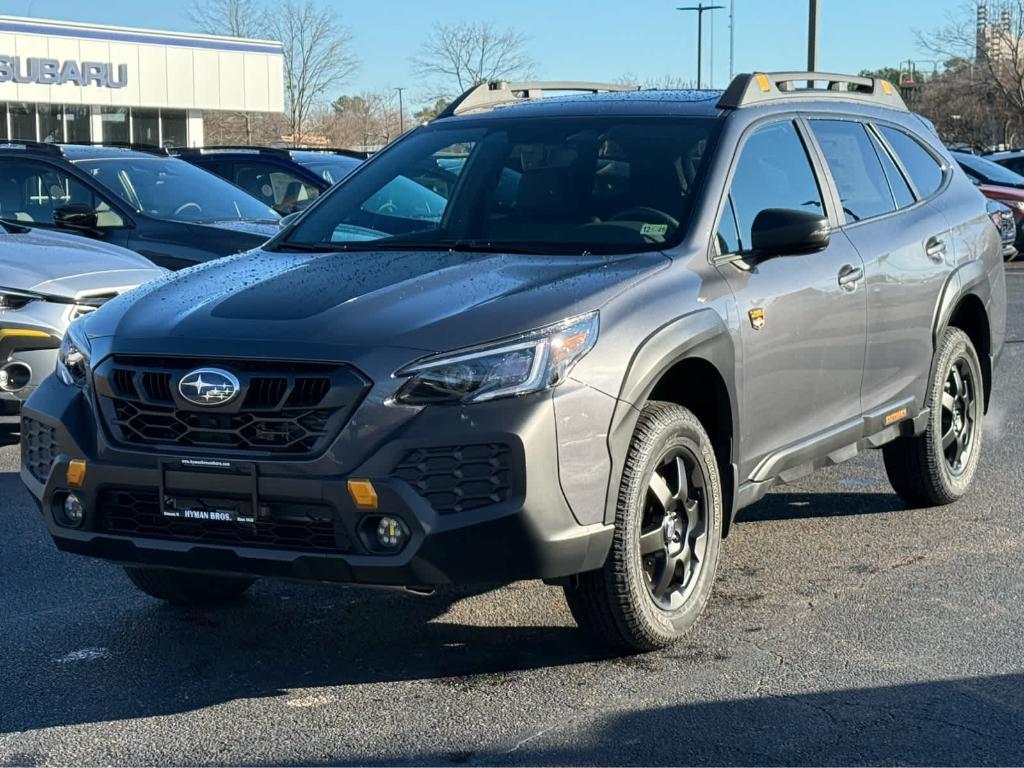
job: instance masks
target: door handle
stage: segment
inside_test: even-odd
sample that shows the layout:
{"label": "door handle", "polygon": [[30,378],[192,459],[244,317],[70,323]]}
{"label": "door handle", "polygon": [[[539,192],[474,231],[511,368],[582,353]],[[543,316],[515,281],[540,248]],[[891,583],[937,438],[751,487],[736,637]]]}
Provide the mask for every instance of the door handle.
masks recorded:
{"label": "door handle", "polygon": [[855,289],[857,284],[864,276],[864,271],[862,267],[857,266],[850,264],[846,264],[840,270],[838,276],[838,285],[845,288]]}
{"label": "door handle", "polygon": [[944,241],[937,237],[931,237],[926,243],[925,248],[925,252],[928,257],[937,260],[942,260],[945,254],[946,248]]}

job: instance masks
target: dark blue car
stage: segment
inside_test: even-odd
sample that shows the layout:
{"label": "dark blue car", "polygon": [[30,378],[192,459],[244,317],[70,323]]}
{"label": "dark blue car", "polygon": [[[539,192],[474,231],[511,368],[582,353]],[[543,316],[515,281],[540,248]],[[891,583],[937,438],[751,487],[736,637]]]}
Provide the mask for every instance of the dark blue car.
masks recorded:
{"label": "dark blue car", "polygon": [[239,146],[223,146],[191,149],[172,149],[172,153],[237,185],[282,215],[286,215],[301,210],[324,191],[355,169],[365,158],[365,154],[344,150],[310,150]]}
{"label": "dark blue car", "polygon": [[20,141],[0,145],[0,219],[37,227],[62,229],[134,250],[161,266],[174,269],[255,248],[279,231],[279,214],[235,185],[160,150],[142,151],[122,147],[42,144]]}

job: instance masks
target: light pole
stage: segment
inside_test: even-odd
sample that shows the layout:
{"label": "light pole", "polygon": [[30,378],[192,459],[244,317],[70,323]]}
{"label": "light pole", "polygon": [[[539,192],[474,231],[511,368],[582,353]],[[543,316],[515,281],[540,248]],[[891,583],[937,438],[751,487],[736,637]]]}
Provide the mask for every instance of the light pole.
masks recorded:
{"label": "light pole", "polygon": [[818,26],[818,20],[819,0],[809,0],[808,35],[808,71],[812,72],[817,71]]}
{"label": "light pole", "polygon": [[720,9],[724,7],[720,5],[705,5],[699,2],[697,6],[677,7],[677,10],[684,11],[693,11],[697,12],[698,24],[697,68],[697,89],[700,90],[702,86],[702,47],[703,27],[702,20],[704,12]]}
{"label": "light pole", "polygon": [[395,89],[398,93],[399,107],[400,131],[400,136],[404,131],[404,116],[403,97],[404,87],[399,87]]}

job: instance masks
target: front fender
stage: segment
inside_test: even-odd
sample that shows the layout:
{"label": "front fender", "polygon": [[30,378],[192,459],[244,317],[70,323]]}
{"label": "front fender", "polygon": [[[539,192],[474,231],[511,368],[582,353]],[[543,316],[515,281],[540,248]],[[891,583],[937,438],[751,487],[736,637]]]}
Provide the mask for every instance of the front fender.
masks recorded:
{"label": "front fender", "polygon": [[[690,359],[699,359],[708,363],[718,371],[727,389],[733,426],[738,424],[735,346],[727,325],[718,312],[707,307],[676,319],[655,331],[638,346],[627,367],[612,417],[608,438],[609,450],[612,460],[604,519],[605,523],[613,523],[615,516],[617,497],[625,460],[641,409],[658,383],[675,365]],[[732,440],[729,452],[731,478],[721,478],[729,499],[735,499],[736,467],[736,441]],[[726,519],[730,519],[731,510],[727,509]]]}

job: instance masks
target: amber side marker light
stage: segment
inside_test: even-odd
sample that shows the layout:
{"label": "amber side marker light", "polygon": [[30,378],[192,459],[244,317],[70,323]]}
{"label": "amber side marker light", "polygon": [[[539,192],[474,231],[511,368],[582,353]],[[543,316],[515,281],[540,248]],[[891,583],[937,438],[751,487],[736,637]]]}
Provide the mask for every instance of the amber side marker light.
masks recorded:
{"label": "amber side marker light", "polygon": [[66,472],[66,482],[69,487],[76,488],[80,488],[84,485],[87,469],[87,465],[85,461],[76,459],[69,462]]}
{"label": "amber side marker light", "polygon": [[349,480],[347,484],[349,493],[357,509],[364,510],[376,510],[378,507],[378,498],[377,493],[372,483],[368,480]]}

